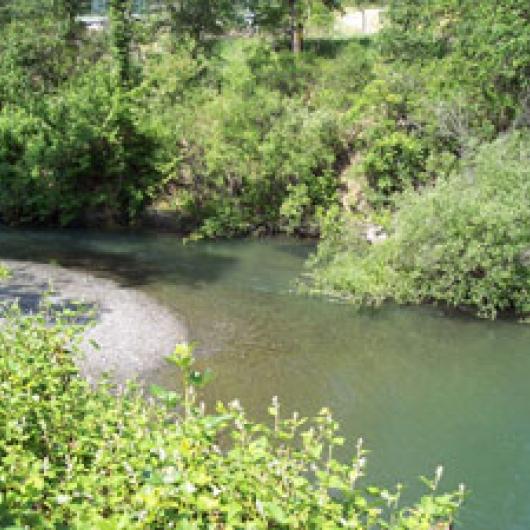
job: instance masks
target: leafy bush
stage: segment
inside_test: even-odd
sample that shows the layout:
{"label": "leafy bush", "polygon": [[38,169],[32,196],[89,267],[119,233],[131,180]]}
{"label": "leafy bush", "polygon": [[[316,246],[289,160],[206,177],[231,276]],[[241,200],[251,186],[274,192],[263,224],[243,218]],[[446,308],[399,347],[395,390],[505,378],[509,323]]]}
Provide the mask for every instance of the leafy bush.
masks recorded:
{"label": "leafy bush", "polygon": [[433,301],[455,306],[471,306],[482,316],[493,318],[501,311],[512,310],[523,316],[530,313],[529,295],[530,291],[530,214],[528,208],[530,197],[530,136],[528,131],[514,133],[482,146],[474,159],[465,163],[459,172],[418,193],[407,192],[397,203],[398,209],[387,240],[371,246],[355,235],[355,228],[344,227],[344,231],[322,247],[315,261],[318,270],[315,277],[319,290],[340,292],[358,303],[379,303],[390,298],[402,303]]}
{"label": "leafy bush", "polygon": [[473,2],[469,1],[436,0],[424,3],[413,0],[389,0],[385,15],[387,22],[377,40],[381,54],[372,74],[373,80],[358,92],[349,112],[356,134],[353,146],[357,153],[358,169],[368,186],[364,193],[373,207],[392,205],[395,194],[447,175],[456,160],[470,155],[480,143],[490,141],[517,122],[527,120],[530,64],[527,1],[519,0]]}
{"label": "leafy bush", "polygon": [[385,196],[425,183],[426,177],[425,167],[427,155],[427,150],[420,140],[412,135],[399,131],[393,131],[378,138],[374,138],[367,149],[363,161],[363,168],[368,181],[373,188]]}
{"label": "leafy bush", "polygon": [[142,131],[134,116],[134,108],[126,96],[113,88],[108,72],[98,67],[55,96],[47,98],[39,112],[31,112],[19,106],[5,106],[0,113],[0,211],[5,221],[13,223],[46,222],[65,224],[86,219],[89,214],[104,215],[108,220],[131,219],[151,197],[159,178],[154,162],[156,144],[153,137]]}
{"label": "leafy bush", "polygon": [[37,100],[40,95],[51,92],[75,70],[75,50],[67,45],[64,39],[59,38],[59,28],[56,20],[40,16],[33,20],[33,24],[28,24],[26,20],[13,20],[10,24],[2,25],[2,43],[0,50],[2,61],[0,61],[0,77],[2,81],[0,89],[0,100],[3,105],[7,103],[16,104]]}
{"label": "leafy bush", "polygon": [[496,131],[506,130],[513,119],[521,99],[529,90],[530,57],[528,51],[530,44],[530,31],[528,23],[528,2],[524,0],[485,0],[479,3],[469,0],[454,2],[450,0],[436,0],[427,3],[408,0],[390,0],[387,12],[388,22],[381,37],[383,54],[394,61],[400,69],[412,64],[419,66],[430,79],[427,96],[433,103],[451,93],[462,92],[469,96],[469,101],[481,118],[480,122],[490,122]]}
{"label": "leafy bush", "polygon": [[217,59],[209,59],[207,65],[209,72],[217,72],[217,78],[189,93],[191,98],[168,107],[172,115],[180,118],[167,138],[177,139],[181,148],[179,160],[167,166],[170,170],[167,179],[175,209],[204,235],[215,236],[257,232],[316,233],[318,226],[315,220],[317,211],[337,202],[339,185],[338,170],[349,148],[350,124],[341,116],[351,100],[353,88],[363,86],[370,77],[370,57],[359,44],[353,43],[338,51],[332,67],[330,60],[310,51],[297,59],[287,52],[274,50],[269,44],[257,40],[224,42]]}
{"label": "leafy bush", "polygon": [[[75,18],[80,3],[67,0],[41,2],[30,0],[22,3],[9,1],[2,7],[0,79],[0,216],[8,223],[55,223],[64,225],[74,222],[127,222],[135,217],[152,196],[161,178],[157,168],[158,140],[138,120],[138,103],[121,82],[112,75],[113,69],[123,71],[129,64],[129,43],[124,41],[123,61],[111,60],[109,43],[104,38],[91,36]],[[121,42],[115,24],[111,33],[114,43]],[[123,35],[128,28],[121,27]]]}
{"label": "leafy bush", "polygon": [[334,449],[345,442],[337,434],[338,426],[326,408],[311,422],[298,416],[282,419],[279,403],[274,399],[269,411],[273,419],[272,427],[251,422],[237,401],[217,407],[217,414],[207,414],[197,400],[197,388],[205,384],[208,374],[195,371],[190,348],[179,345],[169,360],[182,370],[182,395],[155,387],[156,402],[149,401],[133,386],[118,391],[105,384],[92,389],[79,375],[74,363],[79,327],[65,324],[70,316],[54,315],[52,322],[44,313],[26,318],[11,310],[0,328],[0,398],[5,405],[0,411],[0,525],[5,528],[135,529],[198,528],[376,528],[428,530],[435,524],[451,521],[462,499],[462,493],[436,494],[441,470],[430,484],[431,491],[412,507],[398,508],[399,489],[395,492],[360,485],[365,466],[365,451],[359,441],[352,464],[342,464],[334,458]]}
{"label": "leafy bush", "polygon": [[394,196],[410,188],[417,188],[432,180],[445,175],[454,167],[456,158],[460,154],[458,140],[465,140],[447,131],[442,131],[441,118],[432,109],[427,111],[432,100],[426,102],[423,95],[429,80],[412,68],[399,70],[393,65],[378,64],[374,67],[373,78],[357,95],[345,118],[355,132],[352,147],[357,154],[356,173],[363,177],[368,185],[364,191],[372,206],[377,207],[393,204]]}
{"label": "leafy bush", "polygon": [[[74,18],[80,3],[69,0],[39,2],[7,0],[0,14],[0,76],[1,140],[0,214],[10,222],[72,223],[96,215],[114,221],[130,221],[153,199],[174,210],[187,230],[211,236],[284,231],[297,234],[318,233],[317,214],[337,204],[347,175],[355,175],[368,184],[365,197],[374,209],[393,205],[395,195],[443,177],[480,144],[508,130],[514,122],[527,122],[530,66],[527,0],[486,0],[479,5],[471,0],[389,1],[382,36],[356,41],[306,39],[303,53],[291,54],[274,38],[274,46],[259,38],[203,37],[243,24],[238,2],[204,2],[205,9],[177,9],[175,2],[162,2],[157,12],[132,24],[126,13],[130,2],[115,0],[109,33],[84,31]],[[282,33],[289,14],[282,3],[258,2],[255,21]],[[315,22],[331,21],[330,2],[302,2],[305,14]]]}

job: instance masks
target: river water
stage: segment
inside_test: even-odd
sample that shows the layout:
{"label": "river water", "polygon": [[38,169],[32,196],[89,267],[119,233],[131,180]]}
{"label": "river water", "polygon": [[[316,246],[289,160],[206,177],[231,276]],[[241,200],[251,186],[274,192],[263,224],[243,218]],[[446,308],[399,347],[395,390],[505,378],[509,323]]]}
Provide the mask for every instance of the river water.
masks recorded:
{"label": "river water", "polygon": [[[402,308],[391,306],[382,309],[356,312],[348,305],[294,294],[291,287],[313,245],[288,239],[206,242],[184,245],[172,235],[88,232],[84,231],[4,231],[0,232],[0,257],[55,262],[117,279],[122,284],[144,290],[175,311],[188,326],[191,338],[197,341],[200,366],[209,366],[217,376],[206,392],[207,403],[238,397],[254,419],[266,419],[266,409],[272,395],[278,395],[286,411],[297,410],[306,415],[315,414],[322,405],[331,407],[349,441],[348,453],[361,435],[370,451],[368,472],[371,482],[390,486],[399,481],[406,483],[406,498],[423,491],[418,476],[432,473],[438,464],[445,465],[444,489],[453,488],[463,481],[471,492],[457,526],[466,530],[528,530],[530,526],[530,327],[512,322],[488,322],[448,314],[437,308]],[[153,373],[141,375],[146,380],[172,386],[175,375],[165,366]]]}

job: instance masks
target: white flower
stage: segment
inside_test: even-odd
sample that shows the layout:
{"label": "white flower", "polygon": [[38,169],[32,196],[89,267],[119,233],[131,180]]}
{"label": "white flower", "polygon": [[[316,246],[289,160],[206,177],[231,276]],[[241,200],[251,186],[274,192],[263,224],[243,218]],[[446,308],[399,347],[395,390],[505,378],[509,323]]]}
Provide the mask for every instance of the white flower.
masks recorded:
{"label": "white flower", "polygon": [[70,501],[70,497],[67,495],[61,494],[57,496],[56,501],[59,505],[63,505],[68,503]]}
{"label": "white flower", "polygon": [[213,486],[212,489],[212,493],[214,497],[215,497],[219,496],[222,492],[222,490],[215,486]]}
{"label": "white flower", "polygon": [[183,489],[185,493],[191,494],[195,493],[196,489],[195,485],[189,482],[188,482],[183,485]]}
{"label": "white flower", "polygon": [[235,399],[229,403],[229,408],[233,409],[234,410],[241,411],[242,409],[242,407],[240,401],[237,399]]}

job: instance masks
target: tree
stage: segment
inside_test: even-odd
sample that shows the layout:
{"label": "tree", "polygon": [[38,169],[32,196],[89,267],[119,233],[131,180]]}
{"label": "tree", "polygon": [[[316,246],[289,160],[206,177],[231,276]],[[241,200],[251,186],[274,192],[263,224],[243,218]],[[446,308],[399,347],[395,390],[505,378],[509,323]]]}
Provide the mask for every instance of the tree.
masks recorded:
{"label": "tree", "polygon": [[439,81],[439,85],[432,88],[439,94],[447,93],[448,87],[468,95],[468,106],[472,108],[482,104],[488,115],[479,119],[483,124],[487,119],[492,122],[496,130],[505,130],[510,126],[522,101],[530,89],[530,3],[526,0],[484,0],[480,2],[473,0],[434,0],[427,2],[420,0],[390,0],[385,17],[388,22],[380,37],[384,58],[406,65],[423,65],[431,70],[426,75]]}
{"label": "tree", "polygon": [[76,37],[78,24],[76,18],[81,12],[82,4],[77,0],[53,0],[53,6],[56,17],[64,23],[64,34],[65,38],[68,42],[72,43]]}
{"label": "tree", "polygon": [[341,9],[343,2],[342,0],[281,0],[273,2],[269,0],[250,0],[249,5],[250,10],[254,15],[256,24],[259,26],[284,30],[287,29],[290,36],[292,52],[296,54],[301,52],[303,48],[304,33],[305,27],[309,19],[314,15]]}
{"label": "tree", "polygon": [[121,87],[125,87],[129,85],[131,81],[131,66],[130,57],[132,36],[131,13],[132,4],[130,0],[110,0],[111,39],[113,51],[115,59],[117,72],[117,82]]}
{"label": "tree", "polygon": [[190,36],[195,39],[196,43],[201,43],[206,35],[211,34],[219,34],[225,31],[232,25],[236,24],[238,20],[242,18],[243,13],[242,2],[231,0],[164,0],[164,4],[168,15],[171,32],[175,37],[179,38],[185,35]]}
{"label": "tree", "polygon": [[9,102],[20,103],[30,101],[39,105],[43,104],[42,93],[55,92],[62,82],[83,68],[85,64],[84,48],[81,42],[83,35],[83,26],[76,21],[78,2],[71,0],[0,0],[0,106]]}

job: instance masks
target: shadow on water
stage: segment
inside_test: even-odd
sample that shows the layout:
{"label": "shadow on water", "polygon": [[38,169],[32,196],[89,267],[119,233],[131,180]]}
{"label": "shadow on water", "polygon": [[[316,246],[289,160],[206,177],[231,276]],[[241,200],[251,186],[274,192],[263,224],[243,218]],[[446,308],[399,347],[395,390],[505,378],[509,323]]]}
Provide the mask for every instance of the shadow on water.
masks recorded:
{"label": "shadow on water", "polygon": [[210,283],[215,283],[237,263],[237,258],[213,253],[208,245],[197,243],[185,245],[169,236],[138,235],[120,232],[99,233],[92,238],[90,233],[70,230],[50,233],[46,232],[3,230],[0,233],[1,254],[3,258],[42,263],[55,263],[66,267],[77,268],[111,277],[123,287],[141,287],[165,278],[175,283],[198,288]]}
{"label": "shadow on water", "polygon": [[286,242],[275,247],[280,251],[294,257],[305,261],[316,249],[317,241],[309,240],[302,243],[298,241],[295,245],[291,242]]}
{"label": "shadow on water", "polygon": [[50,322],[55,322],[58,317],[79,325],[86,325],[100,319],[101,309],[96,304],[80,302],[69,298],[57,298],[50,290],[50,286],[46,283],[30,283],[8,280],[0,285],[0,318],[7,315],[11,310],[14,303],[23,315],[35,315],[45,308]]}

